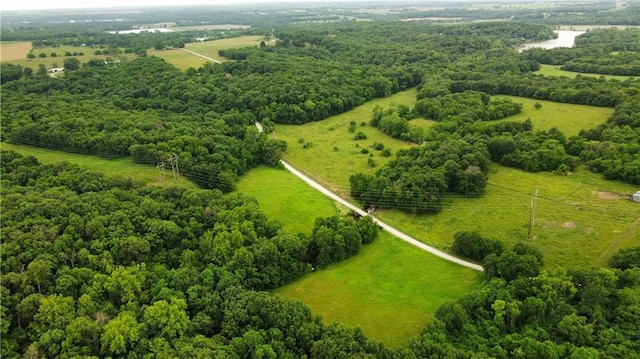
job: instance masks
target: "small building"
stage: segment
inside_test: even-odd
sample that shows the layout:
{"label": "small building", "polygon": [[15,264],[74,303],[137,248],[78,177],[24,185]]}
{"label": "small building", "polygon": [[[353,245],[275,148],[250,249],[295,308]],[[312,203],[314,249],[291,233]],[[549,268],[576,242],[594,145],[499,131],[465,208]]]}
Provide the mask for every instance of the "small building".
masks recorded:
{"label": "small building", "polygon": [[640,191],[637,191],[634,195],[633,193],[632,199],[635,203],[636,202],[640,203]]}
{"label": "small building", "polygon": [[52,68],[47,71],[50,73],[55,73],[64,72],[64,68]]}

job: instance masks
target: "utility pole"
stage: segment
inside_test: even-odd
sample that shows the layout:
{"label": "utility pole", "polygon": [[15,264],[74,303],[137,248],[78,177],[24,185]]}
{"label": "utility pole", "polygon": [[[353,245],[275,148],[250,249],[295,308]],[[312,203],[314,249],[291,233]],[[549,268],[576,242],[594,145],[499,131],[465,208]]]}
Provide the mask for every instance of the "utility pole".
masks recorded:
{"label": "utility pole", "polygon": [[168,159],[171,165],[172,169],[173,177],[174,177],[174,181],[177,181],[179,177],[178,157],[178,156],[174,154]]}
{"label": "utility pole", "polygon": [[537,201],[539,189],[537,188],[533,199],[531,200],[530,205],[530,216],[528,232],[528,239],[532,239],[532,229],[535,224],[535,212],[537,204]]}
{"label": "utility pole", "polygon": [[161,162],[157,164],[156,169],[158,169],[159,175],[159,182],[162,182],[164,179],[165,172],[164,174],[165,168],[165,163],[163,162]]}

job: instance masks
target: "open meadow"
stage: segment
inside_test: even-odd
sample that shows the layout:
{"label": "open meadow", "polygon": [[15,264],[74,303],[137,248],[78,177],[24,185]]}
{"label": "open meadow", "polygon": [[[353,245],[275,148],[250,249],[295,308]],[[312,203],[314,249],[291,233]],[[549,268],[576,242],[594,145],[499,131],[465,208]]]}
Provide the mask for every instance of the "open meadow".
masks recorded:
{"label": "open meadow", "polygon": [[148,185],[159,186],[168,186],[175,185],[190,188],[197,188],[197,185],[186,178],[182,176],[176,182],[171,176],[171,171],[165,171],[164,180],[160,180],[160,171],[153,166],[134,163],[131,157],[115,159],[108,159],[96,156],[70,153],[25,145],[19,145],[2,142],[0,145],[0,149],[14,151],[26,155],[30,155],[36,157],[40,163],[47,164],[64,161],[86,167],[91,170],[104,173],[106,175],[112,175],[126,178],[130,178],[135,181]]}
{"label": "open meadow", "polygon": [[[510,245],[520,241],[527,241],[542,251],[549,266],[561,265],[566,266],[602,265],[617,249],[634,245],[640,242],[640,213],[636,204],[628,200],[628,196],[638,190],[634,186],[605,180],[598,174],[592,173],[583,168],[565,177],[550,173],[528,173],[520,170],[494,165],[490,174],[487,193],[479,198],[466,198],[454,195],[447,197],[444,210],[438,215],[414,216],[397,211],[377,211],[374,215],[426,243],[446,250],[450,249],[455,231],[479,231],[484,235],[500,240]],[[395,157],[382,157],[380,153],[368,147],[377,141],[396,151],[413,145],[392,138],[367,125],[357,128],[367,134],[367,140],[355,141],[348,129],[349,121],[368,121],[375,105],[387,106],[392,103],[413,104],[415,91],[411,90],[385,98],[374,100],[351,111],[322,121],[298,126],[276,126],[275,137],[287,141],[286,160],[343,197],[349,197],[349,177],[356,172],[374,173],[380,166]],[[511,96],[515,102],[523,103],[523,113],[504,120],[523,121],[530,118],[536,130],[557,127],[568,137],[575,135],[583,128],[592,128],[605,121],[613,109],[533,100]],[[528,227],[530,215],[530,204],[537,188],[539,192],[532,238],[528,239]],[[366,163],[371,153],[378,166],[372,168]],[[361,148],[368,148],[369,154],[361,154]],[[539,109],[534,108],[536,101],[543,106]]]}
{"label": "open meadow", "polygon": [[[187,49],[222,62],[228,60],[218,54],[218,50],[259,46],[262,36],[242,36],[240,37],[191,43],[185,45],[185,49]],[[180,49],[164,50],[160,50],[148,49],[148,55],[162,58],[183,71],[191,67],[198,69],[208,61],[204,58]],[[267,45],[272,45],[274,42],[267,42]]]}
{"label": "open meadow", "polygon": [[360,253],[352,258],[307,275],[293,283],[277,289],[273,292],[285,297],[299,299],[311,308],[314,313],[322,316],[325,323],[336,322],[350,326],[358,326],[369,336],[379,340],[392,347],[399,347],[407,344],[410,338],[418,335],[440,305],[460,297],[480,286],[481,273],[443,260],[410,245],[382,231],[374,243],[363,246]]}
{"label": "open meadow", "polygon": [[562,70],[556,65],[552,65],[540,64],[540,70],[533,73],[535,74],[547,76],[563,76],[572,78],[578,76],[578,75],[583,76],[599,77],[603,77],[607,79],[614,79],[622,81],[629,78],[635,78],[632,76],[628,76],[606,75],[586,73],[580,73]]}

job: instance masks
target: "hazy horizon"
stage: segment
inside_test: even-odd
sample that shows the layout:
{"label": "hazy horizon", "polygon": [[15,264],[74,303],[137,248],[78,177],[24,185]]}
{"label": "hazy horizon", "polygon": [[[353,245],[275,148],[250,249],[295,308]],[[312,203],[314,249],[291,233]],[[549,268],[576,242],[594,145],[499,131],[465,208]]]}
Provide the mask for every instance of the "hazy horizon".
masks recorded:
{"label": "hazy horizon", "polygon": [[[263,4],[292,3],[315,3],[338,2],[345,2],[340,0],[253,0],[151,0],[97,0],[93,1],[79,0],[65,0],[53,1],[31,0],[11,2],[4,0],[0,5],[0,11],[29,10],[73,9],[112,8],[151,7],[174,6],[195,6],[200,5],[221,6],[240,5]],[[379,2],[379,0],[375,1],[365,0],[349,0],[346,2],[362,2],[366,1],[373,2]]]}

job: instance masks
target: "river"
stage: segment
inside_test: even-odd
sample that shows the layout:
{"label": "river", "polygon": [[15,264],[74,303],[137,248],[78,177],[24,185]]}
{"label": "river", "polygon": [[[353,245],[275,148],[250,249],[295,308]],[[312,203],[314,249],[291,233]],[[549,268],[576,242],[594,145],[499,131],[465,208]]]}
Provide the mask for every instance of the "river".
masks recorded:
{"label": "river", "polygon": [[558,47],[573,47],[575,42],[575,38],[580,35],[585,33],[585,31],[567,30],[558,30],[553,32],[558,33],[558,38],[545,41],[539,42],[526,43],[518,47],[518,51],[522,51],[531,48],[539,48],[550,49]]}

